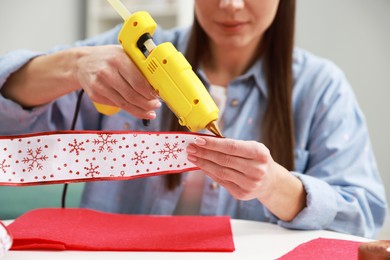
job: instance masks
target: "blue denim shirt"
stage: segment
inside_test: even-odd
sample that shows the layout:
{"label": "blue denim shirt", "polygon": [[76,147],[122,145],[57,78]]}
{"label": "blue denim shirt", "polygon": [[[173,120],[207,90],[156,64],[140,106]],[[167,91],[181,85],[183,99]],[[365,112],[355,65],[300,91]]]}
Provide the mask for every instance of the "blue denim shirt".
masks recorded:
{"label": "blue denim shirt", "polygon": [[[341,70],[332,63],[296,47],[294,51],[293,74],[294,72],[293,107],[295,130],[295,170],[291,173],[298,177],[303,183],[307,193],[307,206],[290,222],[281,221],[266,209],[258,200],[240,201],[233,198],[224,188],[213,185],[211,180],[206,178],[200,212],[201,215],[229,215],[233,218],[272,222],[287,228],[300,229],[326,229],[369,237],[375,236],[383,223],[387,206],[384,191],[371,146],[365,120],[350,85]],[[83,196],[81,206],[111,212],[134,214],[172,214],[182,191],[182,185],[171,191],[167,191],[164,186],[164,177],[159,176],[127,181],[97,182],[87,183]],[[268,101],[267,87],[263,75],[262,63],[259,59],[246,73],[231,81],[228,85],[226,107],[223,116],[224,127],[223,133],[226,137],[243,140],[261,140],[260,124]],[[69,129],[78,93],[71,93],[49,104],[29,110],[24,110],[17,104],[0,96],[0,135],[8,135],[33,132]],[[85,95],[76,129],[130,130],[153,131],[168,130],[167,121],[163,119],[168,109],[164,106],[157,111],[158,117],[147,128],[143,126],[141,121],[122,111],[114,116],[108,117],[98,114],[89,99]],[[0,88],[13,71],[17,70],[32,58],[43,54],[25,50],[19,50],[4,55],[0,60]],[[155,42],[171,41],[182,53],[186,49],[189,30],[184,28],[167,31],[159,29],[154,36]],[[94,38],[78,42],[74,46],[116,44],[120,25],[115,28]],[[200,69],[199,74],[208,86],[208,79]],[[61,46],[49,51],[54,52],[71,46]]]}

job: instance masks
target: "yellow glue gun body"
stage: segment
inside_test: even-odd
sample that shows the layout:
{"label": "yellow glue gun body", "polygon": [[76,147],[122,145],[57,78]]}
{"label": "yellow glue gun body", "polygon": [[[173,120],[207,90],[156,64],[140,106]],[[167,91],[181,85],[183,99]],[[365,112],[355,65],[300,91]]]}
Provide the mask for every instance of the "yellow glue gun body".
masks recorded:
{"label": "yellow glue gun body", "polygon": [[[203,84],[194,72],[191,66],[185,58],[171,43],[167,42],[161,44],[157,46],[153,43],[151,35],[155,32],[157,25],[151,16],[146,12],[141,11],[133,14],[127,18],[119,34],[119,41],[124,50],[127,54],[137,66],[158,94],[176,116],[179,120],[180,125],[185,126],[192,131],[198,131],[207,128],[210,123],[217,122],[219,110]],[[95,104],[99,112],[106,114],[114,114],[119,109],[99,104]]]}

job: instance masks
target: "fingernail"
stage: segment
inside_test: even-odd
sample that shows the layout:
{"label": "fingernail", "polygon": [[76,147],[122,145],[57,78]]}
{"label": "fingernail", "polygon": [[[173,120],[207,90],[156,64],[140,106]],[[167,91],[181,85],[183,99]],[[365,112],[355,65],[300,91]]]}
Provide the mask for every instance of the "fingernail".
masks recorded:
{"label": "fingernail", "polygon": [[200,146],[205,145],[206,144],[206,140],[202,138],[198,138],[195,140],[195,144],[196,144]]}
{"label": "fingernail", "polygon": [[156,112],[154,111],[150,111],[149,113],[148,111],[147,118],[148,119],[155,119],[156,117]]}
{"label": "fingernail", "polygon": [[160,108],[162,105],[162,103],[158,100],[154,103],[154,107],[156,108]]}

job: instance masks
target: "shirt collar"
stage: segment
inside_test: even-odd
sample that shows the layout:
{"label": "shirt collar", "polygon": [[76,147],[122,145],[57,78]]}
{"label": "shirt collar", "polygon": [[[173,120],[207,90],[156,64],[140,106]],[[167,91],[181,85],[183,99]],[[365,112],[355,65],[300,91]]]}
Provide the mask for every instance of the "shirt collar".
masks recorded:
{"label": "shirt collar", "polygon": [[264,59],[260,58],[251,66],[247,72],[240,76],[235,79],[236,80],[241,80],[246,79],[253,78],[255,82],[255,85],[265,97],[268,97],[267,85],[266,83],[263,65],[263,60]]}

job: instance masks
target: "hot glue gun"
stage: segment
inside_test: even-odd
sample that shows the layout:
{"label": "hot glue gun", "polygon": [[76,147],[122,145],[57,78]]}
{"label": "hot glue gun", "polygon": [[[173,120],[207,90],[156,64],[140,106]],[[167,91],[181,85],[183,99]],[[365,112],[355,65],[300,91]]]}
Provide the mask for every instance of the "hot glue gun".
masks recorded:
{"label": "hot glue gun", "polygon": [[[180,125],[185,126],[191,131],[195,132],[203,129],[207,129],[218,136],[222,136],[217,124],[219,109],[200,80],[194,72],[191,66],[182,54],[169,41],[158,45],[154,43],[152,36],[157,27],[156,23],[148,13],[143,11],[131,14],[120,0],[107,0],[125,21],[123,26],[119,34],[118,39],[124,50],[140,70],[156,92],[178,118]],[[120,109],[115,107],[95,103],[95,106],[99,112],[108,115],[116,114]]]}

